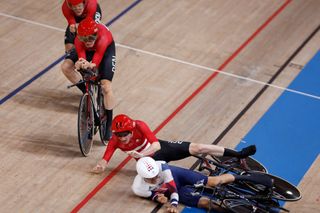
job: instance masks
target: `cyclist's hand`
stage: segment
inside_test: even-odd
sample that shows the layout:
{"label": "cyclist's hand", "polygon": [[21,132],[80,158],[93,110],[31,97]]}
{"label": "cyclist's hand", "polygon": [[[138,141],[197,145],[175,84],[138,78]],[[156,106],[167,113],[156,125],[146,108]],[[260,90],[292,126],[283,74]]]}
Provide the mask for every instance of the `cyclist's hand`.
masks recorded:
{"label": "cyclist's hand", "polygon": [[93,173],[98,174],[103,172],[106,168],[107,164],[106,160],[102,159],[103,160],[100,160],[97,164],[92,170]]}
{"label": "cyclist's hand", "polygon": [[69,27],[69,29],[71,33],[75,33],[76,31],[76,25],[75,24],[71,24]]}
{"label": "cyclist's hand", "polygon": [[86,60],[82,58],[80,58],[75,64],[75,69],[79,71],[81,69],[82,69],[83,64],[87,61]]}
{"label": "cyclist's hand", "polygon": [[172,213],[178,213],[178,209],[177,206],[173,205],[171,205],[167,207],[167,212]]}
{"label": "cyclist's hand", "polygon": [[157,194],[157,201],[162,204],[163,204],[167,203],[168,199],[164,194],[160,193],[161,194]]}
{"label": "cyclist's hand", "polygon": [[85,60],[84,60],[81,65],[81,68],[85,70],[87,70],[91,68],[91,63]]}
{"label": "cyclist's hand", "polygon": [[127,151],[126,153],[132,157],[135,158],[140,158],[144,157],[144,155],[134,150],[132,151]]}
{"label": "cyclist's hand", "polygon": [[95,70],[96,66],[96,64],[94,63],[89,63],[89,69],[94,70]]}

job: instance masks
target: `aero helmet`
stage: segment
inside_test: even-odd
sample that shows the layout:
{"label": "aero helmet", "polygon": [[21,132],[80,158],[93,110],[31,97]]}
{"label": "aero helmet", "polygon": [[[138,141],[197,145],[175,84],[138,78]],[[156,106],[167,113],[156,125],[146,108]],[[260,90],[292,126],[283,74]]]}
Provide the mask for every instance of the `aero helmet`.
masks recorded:
{"label": "aero helmet", "polygon": [[124,114],[120,114],[116,116],[115,117],[112,122],[112,132],[115,133],[119,132],[132,131],[134,129],[135,125],[135,121],[131,119],[131,118]]}
{"label": "aero helmet", "polygon": [[83,37],[92,35],[96,34],[98,30],[98,26],[96,22],[90,17],[87,17],[79,23],[78,28],[77,35]]}
{"label": "aero helmet", "polygon": [[150,157],[144,157],[142,158],[141,158],[137,161],[136,166],[137,173],[142,177],[145,178],[152,178],[156,177],[159,173],[160,169],[155,160]]}
{"label": "aero helmet", "polygon": [[66,1],[70,6],[74,6],[84,2],[84,0],[66,0]]}

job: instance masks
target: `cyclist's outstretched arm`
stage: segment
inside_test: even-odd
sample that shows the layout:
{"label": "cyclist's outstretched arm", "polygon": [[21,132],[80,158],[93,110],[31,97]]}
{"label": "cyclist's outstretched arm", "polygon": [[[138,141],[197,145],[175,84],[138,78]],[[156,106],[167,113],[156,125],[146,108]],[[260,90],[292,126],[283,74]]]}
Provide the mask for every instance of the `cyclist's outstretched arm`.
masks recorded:
{"label": "cyclist's outstretched arm", "polygon": [[144,156],[150,156],[156,152],[157,151],[161,149],[161,147],[159,141],[154,141],[156,142],[152,142],[150,146],[145,150],[141,151],[141,154]]}

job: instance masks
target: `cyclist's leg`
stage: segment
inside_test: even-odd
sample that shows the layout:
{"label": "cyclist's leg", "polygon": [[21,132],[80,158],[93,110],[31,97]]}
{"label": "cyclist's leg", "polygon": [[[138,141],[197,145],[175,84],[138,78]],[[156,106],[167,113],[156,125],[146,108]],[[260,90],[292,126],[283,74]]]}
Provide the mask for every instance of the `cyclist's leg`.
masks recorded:
{"label": "cyclist's leg", "polygon": [[201,195],[199,194],[194,194],[194,188],[193,188],[190,186],[183,186],[178,189],[179,198],[179,202],[185,205],[193,207],[198,207],[199,201],[201,199]]}
{"label": "cyclist's leg", "polygon": [[111,136],[111,129],[110,131],[113,115],[113,109],[115,105],[115,99],[112,88],[112,81],[115,70],[116,59],[115,52],[115,44],[113,41],[108,47],[102,59],[101,63],[99,67],[99,72],[101,79],[101,86],[103,91],[104,97],[104,104],[106,112],[107,117],[107,121],[106,125],[108,130],[107,134],[108,134],[106,139],[108,140]]}
{"label": "cyclist's leg", "polygon": [[[80,81],[82,78],[79,72],[75,71],[74,66],[75,62],[79,59],[78,58],[75,48],[73,48],[70,52],[66,54],[66,57],[64,61],[61,66],[61,69],[63,73],[67,78],[68,80],[74,84]],[[85,85],[83,84],[76,85],[82,93],[85,93]]]}
{"label": "cyclist's leg", "polygon": [[224,151],[223,156],[228,156],[232,157],[245,158],[249,156],[254,155],[256,151],[256,147],[255,145],[251,145],[249,146],[244,148],[240,151],[237,151],[230,149],[225,148]]}
{"label": "cyclist's leg", "polygon": [[255,146],[250,146],[245,148],[240,151],[236,151],[231,149],[225,148],[224,147],[211,144],[202,144],[192,143],[191,142],[189,152],[190,150],[190,154],[194,155],[203,154],[208,154],[214,156],[229,156],[233,157],[244,158],[255,153],[256,149]]}
{"label": "cyclist's leg", "polygon": [[190,154],[194,155],[203,154],[209,154],[215,156],[222,156],[224,152],[224,147],[219,146],[215,145],[191,143],[189,149]]}
{"label": "cyclist's leg", "polygon": [[162,160],[167,162],[179,160],[183,159],[187,157],[191,156],[189,150],[190,142],[182,141],[169,141],[159,140],[161,148],[161,149],[154,154],[153,157],[156,160]]}
{"label": "cyclist's leg", "polygon": [[194,192],[194,188],[190,186],[183,186],[178,190],[179,196],[179,201],[183,204],[187,206],[202,208],[210,210],[214,210],[220,212],[225,212],[224,209],[219,206],[213,202],[210,198],[202,196],[201,194],[193,193]]}
{"label": "cyclist's leg", "polygon": [[247,181],[255,183],[262,184],[267,187],[270,188],[273,186],[273,179],[268,174],[260,173],[246,173],[242,175],[234,175],[235,179],[235,181]]}
{"label": "cyclist's leg", "polygon": [[197,207],[199,208],[203,208],[208,209],[211,213],[212,209],[214,212],[227,212],[226,209],[223,208],[217,204],[212,200],[207,197],[204,197],[204,196],[199,199]]}
{"label": "cyclist's leg", "polygon": [[71,33],[69,27],[69,25],[68,25],[65,32],[65,37],[63,38],[65,38],[64,42],[65,46],[65,52],[67,53],[71,51],[74,46],[75,33]]}
{"label": "cyclist's leg", "polygon": [[207,185],[211,187],[212,187],[223,184],[230,183],[234,182],[235,180],[235,176],[231,174],[221,174],[223,175],[215,176],[209,176],[208,178]]}
{"label": "cyclist's leg", "polygon": [[176,181],[177,187],[181,186],[192,185],[207,185],[208,180],[208,176],[205,175],[199,172],[195,171],[180,167],[172,166],[174,165],[169,165],[169,167],[173,176],[174,180]]}

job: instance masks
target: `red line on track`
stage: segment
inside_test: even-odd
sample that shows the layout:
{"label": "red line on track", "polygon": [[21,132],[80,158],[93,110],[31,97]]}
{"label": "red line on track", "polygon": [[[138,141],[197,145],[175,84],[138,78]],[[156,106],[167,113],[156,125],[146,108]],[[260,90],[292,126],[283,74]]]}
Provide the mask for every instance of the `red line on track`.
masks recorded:
{"label": "red line on track", "polygon": [[[217,69],[221,71],[243,50],[261,31],[276,17],[276,16],[282,12],[285,8],[292,0],[286,0],[286,2],[266,20],[248,39]],[[70,213],[75,213],[79,211],[95,194],[115,176],[132,158],[129,156],[124,160],[114,169],[86,196]],[[218,72],[214,72],[207,79],[181,104],[176,108],[176,110],[169,115],[154,131],[155,135],[179,112],[198,94],[218,75]]]}

